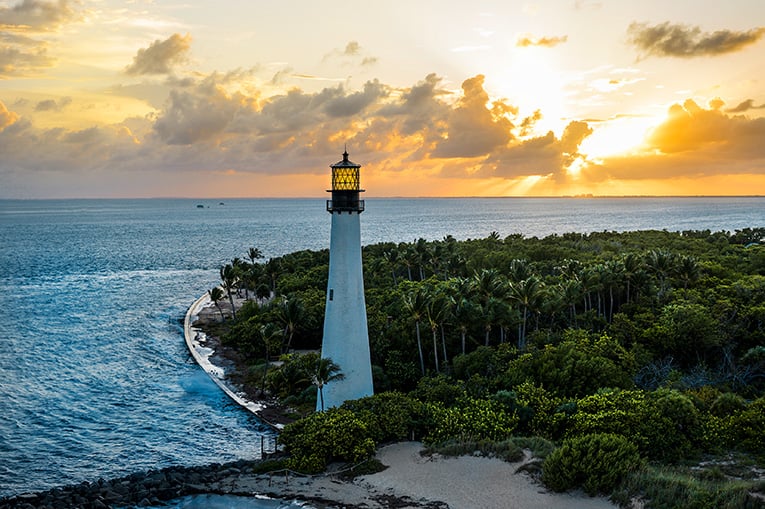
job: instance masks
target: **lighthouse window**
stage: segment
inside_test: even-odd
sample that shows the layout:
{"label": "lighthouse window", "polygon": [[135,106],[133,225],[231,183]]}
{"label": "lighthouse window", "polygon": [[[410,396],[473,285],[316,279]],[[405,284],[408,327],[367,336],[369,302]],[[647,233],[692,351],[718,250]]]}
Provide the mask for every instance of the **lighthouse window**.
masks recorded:
{"label": "lighthouse window", "polygon": [[333,190],[359,190],[360,183],[359,180],[359,169],[354,167],[355,168],[333,168],[332,175],[332,186]]}
{"label": "lighthouse window", "polygon": [[332,301],[333,299],[333,289],[330,289],[329,292],[329,300]]}

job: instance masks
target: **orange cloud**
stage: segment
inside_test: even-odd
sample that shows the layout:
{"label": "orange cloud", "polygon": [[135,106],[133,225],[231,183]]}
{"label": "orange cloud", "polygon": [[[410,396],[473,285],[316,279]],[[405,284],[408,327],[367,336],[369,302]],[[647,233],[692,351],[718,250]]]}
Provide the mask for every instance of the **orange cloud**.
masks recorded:
{"label": "orange cloud", "polygon": [[[713,101],[709,109],[702,108],[694,101],[689,99],[682,104],[672,105],[669,109],[666,119],[648,133],[644,155],[613,157],[605,159],[602,164],[592,165],[582,172],[587,180],[594,182],[609,180],[636,180],[711,177],[725,175],[754,175],[765,176],[765,146],[762,142],[765,137],[765,118],[750,118],[739,115],[728,115],[721,108],[720,101]],[[762,188],[749,190],[754,193],[762,193]]]}
{"label": "orange cloud", "polygon": [[560,36],[546,37],[534,38],[530,36],[523,36],[517,39],[516,46],[520,47],[539,46],[544,47],[553,47],[566,42],[568,38],[567,36]]}

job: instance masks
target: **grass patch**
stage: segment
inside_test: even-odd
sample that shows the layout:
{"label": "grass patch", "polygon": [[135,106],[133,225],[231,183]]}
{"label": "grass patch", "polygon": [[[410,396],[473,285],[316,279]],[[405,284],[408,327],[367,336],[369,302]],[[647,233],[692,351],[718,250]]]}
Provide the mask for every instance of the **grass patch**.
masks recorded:
{"label": "grass patch", "polygon": [[649,501],[649,506],[654,509],[737,509],[762,508],[764,504],[762,496],[765,492],[765,481],[735,480],[723,479],[719,470],[692,472],[689,468],[648,465],[626,476],[621,486],[613,493],[612,500],[625,507],[633,497],[640,497]]}
{"label": "grass patch", "polygon": [[445,442],[437,445],[425,448],[423,454],[430,454],[437,453],[444,456],[453,457],[468,455],[475,455],[489,457],[495,457],[508,462],[513,462],[520,461],[523,457],[523,452],[522,448],[516,445],[513,439],[497,442],[486,440],[463,440],[459,441],[451,440]]}
{"label": "grass patch", "polygon": [[343,472],[340,476],[343,479],[351,480],[352,479],[359,476],[375,474],[389,468],[384,465],[376,458],[373,458],[354,466],[348,470]]}
{"label": "grass patch", "polygon": [[544,460],[555,448],[555,443],[541,437],[516,437],[511,440],[522,449],[526,449],[530,450],[533,456],[542,460]]}

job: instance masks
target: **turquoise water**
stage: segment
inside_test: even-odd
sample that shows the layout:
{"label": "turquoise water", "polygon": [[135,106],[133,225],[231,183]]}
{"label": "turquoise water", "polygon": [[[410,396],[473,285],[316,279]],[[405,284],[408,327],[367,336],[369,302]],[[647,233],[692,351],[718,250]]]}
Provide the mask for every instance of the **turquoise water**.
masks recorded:
{"label": "turquoise water", "polygon": [[[270,257],[301,249],[323,249],[329,244],[329,219],[323,199],[263,200],[206,200],[160,199],[152,200],[72,200],[0,201],[0,294],[5,305],[0,323],[0,438],[0,497],[172,465],[191,465],[257,458],[260,434],[268,431],[248,412],[234,405],[191,360],[182,337],[182,320],[188,305],[218,281],[218,266],[254,246]],[[362,242],[434,240],[450,234],[459,239],[484,237],[493,231],[506,235],[546,236],[554,233],[649,229],[686,230],[695,229],[726,230],[765,226],[765,198],[640,198],[584,199],[515,198],[507,199],[368,199],[362,219]]]}

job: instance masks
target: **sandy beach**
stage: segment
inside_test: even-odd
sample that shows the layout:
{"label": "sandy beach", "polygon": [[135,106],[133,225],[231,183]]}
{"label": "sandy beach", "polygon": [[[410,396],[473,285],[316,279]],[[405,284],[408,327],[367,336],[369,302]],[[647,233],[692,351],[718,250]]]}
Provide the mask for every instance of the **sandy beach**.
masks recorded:
{"label": "sandy beach", "polygon": [[592,497],[582,494],[559,494],[549,492],[526,474],[515,472],[522,463],[508,463],[498,459],[469,456],[453,458],[420,455],[422,444],[418,442],[403,442],[382,447],[376,457],[388,468],[381,472],[358,477],[348,482],[329,475],[311,476],[259,475],[241,474],[222,479],[215,489],[221,493],[245,495],[262,494],[280,498],[306,500],[316,507],[388,508],[393,507],[403,508],[500,509],[563,509],[567,508],[612,509],[618,507],[603,498]]}

